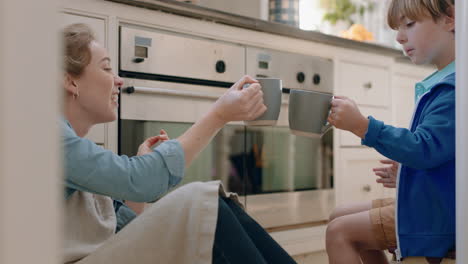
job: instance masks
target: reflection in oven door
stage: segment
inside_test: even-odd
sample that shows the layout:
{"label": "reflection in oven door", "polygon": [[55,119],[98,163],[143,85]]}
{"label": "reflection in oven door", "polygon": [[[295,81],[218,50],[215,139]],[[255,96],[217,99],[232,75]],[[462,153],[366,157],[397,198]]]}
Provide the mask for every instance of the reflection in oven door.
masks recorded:
{"label": "reflection in oven door", "polygon": [[[244,194],[257,194],[327,189],[332,187],[332,132],[321,138],[311,138],[299,137],[292,135],[287,127],[247,127],[240,125],[226,125],[193,162],[187,170],[182,183],[198,181],[221,180],[228,191]],[[147,138],[158,134],[161,129],[165,130],[172,139],[182,135],[193,123],[126,120],[121,121],[121,131],[125,136],[121,143],[121,153],[128,155],[135,155],[139,145]]]}

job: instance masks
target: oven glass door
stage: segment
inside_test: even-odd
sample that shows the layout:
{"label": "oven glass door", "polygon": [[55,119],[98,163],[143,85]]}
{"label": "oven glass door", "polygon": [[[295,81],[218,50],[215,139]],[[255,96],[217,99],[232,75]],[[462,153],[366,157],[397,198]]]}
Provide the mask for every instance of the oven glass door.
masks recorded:
{"label": "oven glass door", "polygon": [[[331,188],[333,184],[332,171],[332,133],[328,133],[322,139],[293,136],[286,127],[248,127],[241,125],[228,125],[223,128],[206,148],[200,153],[187,170],[182,183],[198,181],[221,180],[225,188],[229,191],[241,194],[258,194],[326,189]],[[122,120],[122,131],[125,136],[121,143],[122,154],[129,155],[135,155],[139,145],[147,138],[158,134],[161,129],[165,130],[171,138],[177,138],[193,124],[183,123],[148,121]]]}
{"label": "oven glass door", "polygon": [[[328,208],[332,208],[334,204],[333,181],[333,133],[329,132],[321,138],[308,138],[292,135],[287,125],[288,95],[284,95],[279,121],[276,126],[244,126],[243,122],[230,123],[220,130],[210,143],[198,156],[187,169],[182,184],[197,181],[220,180],[227,191],[238,193],[245,204],[248,212],[264,227],[270,229],[287,226],[295,226],[326,221],[329,214]],[[166,130],[170,138],[178,138],[197,120],[210,109],[215,100],[224,93],[225,88],[133,79],[128,78],[124,80],[128,86],[122,91],[119,118],[119,153],[131,156],[135,155],[140,144],[147,138],[158,134],[161,129]],[[134,87],[134,92],[129,93],[128,87]]]}

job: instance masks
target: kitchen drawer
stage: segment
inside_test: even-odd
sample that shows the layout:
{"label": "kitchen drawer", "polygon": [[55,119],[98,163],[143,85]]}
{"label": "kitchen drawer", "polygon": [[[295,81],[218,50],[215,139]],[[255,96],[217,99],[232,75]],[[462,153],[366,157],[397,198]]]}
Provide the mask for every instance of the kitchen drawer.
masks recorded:
{"label": "kitchen drawer", "polygon": [[390,81],[391,75],[388,69],[383,67],[366,65],[347,62],[342,62],[339,64],[338,83],[339,83],[338,90],[338,94],[347,96],[356,101],[358,105],[377,106],[383,107],[386,106],[390,106],[390,100],[391,96],[390,89]]}
{"label": "kitchen drawer", "polygon": [[[362,114],[367,117],[371,116],[378,120],[382,121],[386,124],[392,124],[392,114],[389,108],[380,108],[360,106],[359,108]],[[338,130],[339,140],[339,144],[341,147],[346,146],[361,146],[361,139],[352,133],[344,130]]]}
{"label": "kitchen drawer", "polygon": [[372,169],[378,167],[382,167],[382,165],[379,161],[386,158],[373,149],[367,148],[340,148],[338,154],[340,162],[339,161],[338,169],[339,177],[336,178],[335,190],[337,205],[365,202],[369,202],[374,199],[383,198],[385,194],[383,186],[375,181],[379,177],[376,177]]}
{"label": "kitchen drawer", "polygon": [[401,75],[394,75],[392,93],[393,91],[393,101],[394,121],[397,126],[402,127],[408,128],[414,111],[415,105],[415,91],[414,87],[416,83],[423,79],[423,78],[418,79],[413,77]]}

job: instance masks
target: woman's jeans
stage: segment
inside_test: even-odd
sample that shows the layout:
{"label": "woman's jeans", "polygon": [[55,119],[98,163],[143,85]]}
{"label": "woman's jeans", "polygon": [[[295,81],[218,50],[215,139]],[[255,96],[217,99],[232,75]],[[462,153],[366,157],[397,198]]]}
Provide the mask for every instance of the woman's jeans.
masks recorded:
{"label": "woman's jeans", "polygon": [[279,263],[283,264],[296,263],[278,243],[254,220],[248,215],[237,205],[232,200],[225,198],[219,198],[218,217],[213,250],[213,264],[226,263],[258,264],[267,263]]}

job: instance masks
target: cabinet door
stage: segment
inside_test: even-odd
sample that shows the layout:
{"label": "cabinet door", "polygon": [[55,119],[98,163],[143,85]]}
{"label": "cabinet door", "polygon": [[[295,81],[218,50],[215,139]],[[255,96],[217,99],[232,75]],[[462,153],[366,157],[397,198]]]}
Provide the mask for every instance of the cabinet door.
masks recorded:
{"label": "cabinet door", "polygon": [[415,83],[421,80],[414,77],[407,76],[401,75],[395,75],[394,78],[393,92],[394,116],[394,122],[395,126],[408,128],[411,120],[415,105]]}
{"label": "cabinet door", "polygon": [[379,161],[380,160],[385,158],[373,149],[367,148],[340,148],[338,155],[338,166],[337,175],[335,175],[335,182],[337,205],[358,202],[364,202],[383,197],[384,195],[384,187],[376,182],[377,177],[371,169],[382,166]]}
{"label": "cabinet door", "polygon": [[[91,27],[95,35],[97,41],[106,47],[107,47],[106,34],[106,25],[104,19],[95,18],[79,15],[67,13],[60,13],[60,20],[63,27],[75,23],[82,23],[86,24]],[[100,145],[104,145],[106,136],[107,124],[99,124],[92,127],[86,137],[91,140]]]}
{"label": "cabinet door", "polygon": [[390,95],[390,85],[391,75],[388,69],[380,66],[374,66],[342,61],[339,65],[338,69],[338,92],[343,95],[347,96],[356,101],[357,104],[368,106],[385,107],[389,107],[390,105],[389,99]]}

